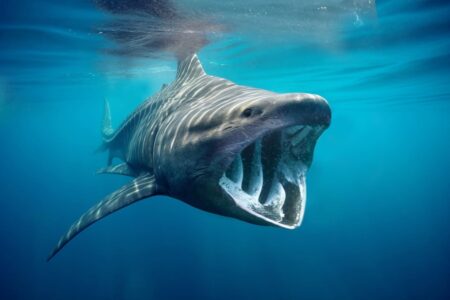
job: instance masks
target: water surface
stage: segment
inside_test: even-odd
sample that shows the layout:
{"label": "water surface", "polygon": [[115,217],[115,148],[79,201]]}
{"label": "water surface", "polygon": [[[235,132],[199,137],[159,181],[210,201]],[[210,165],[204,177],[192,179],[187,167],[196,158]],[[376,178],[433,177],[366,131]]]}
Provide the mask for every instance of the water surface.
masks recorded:
{"label": "water surface", "polygon": [[[450,294],[450,189],[448,173],[450,169],[450,5],[445,1],[337,1],[281,1],[217,2],[204,0],[176,2],[177,21],[166,22],[130,11],[112,14],[90,1],[19,1],[3,0],[0,4],[0,189],[1,299],[447,299]],[[319,140],[308,179],[308,199],[304,222],[300,228],[293,231],[257,226],[205,213],[167,197],[156,197],[132,206],[98,223],[77,238],[49,263],[44,261],[57,239],[80,214],[101,198],[126,182],[126,178],[94,175],[95,170],[105,165],[106,155],[93,153],[99,144],[103,98],[110,99],[114,125],[118,125],[139,103],[175,77],[176,65],[175,52],[183,50],[183,46],[197,48],[206,72],[246,85],[282,92],[308,92],[320,94],[328,99],[333,111],[332,125]]]}

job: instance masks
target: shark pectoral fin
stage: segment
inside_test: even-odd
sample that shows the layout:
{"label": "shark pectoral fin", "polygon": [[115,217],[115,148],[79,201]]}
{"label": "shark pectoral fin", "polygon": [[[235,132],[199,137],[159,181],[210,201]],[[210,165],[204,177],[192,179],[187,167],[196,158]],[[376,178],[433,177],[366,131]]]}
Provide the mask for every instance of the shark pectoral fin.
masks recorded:
{"label": "shark pectoral fin", "polygon": [[108,166],[100,169],[95,173],[100,174],[115,174],[133,177],[135,177],[139,175],[134,169],[132,169],[130,165],[126,163],[120,163],[122,164],[112,166]]}
{"label": "shark pectoral fin", "polygon": [[71,240],[79,233],[92,224],[110,214],[122,208],[145,198],[155,195],[160,194],[156,184],[154,175],[146,174],[134,179],[134,180],[108,196],[81,216],[70,228],[66,234],[60,238],[58,243],[49,256],[47,260],[48,261],[53,257]]}

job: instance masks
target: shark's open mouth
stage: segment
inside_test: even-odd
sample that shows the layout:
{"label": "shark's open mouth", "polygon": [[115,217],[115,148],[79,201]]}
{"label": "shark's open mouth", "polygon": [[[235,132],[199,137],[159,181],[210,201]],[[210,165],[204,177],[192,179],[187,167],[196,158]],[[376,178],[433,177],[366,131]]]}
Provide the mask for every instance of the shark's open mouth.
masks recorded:
{"label": "shark's open mouth", "polygon": [[219,186],[233,199],[237,206],[263,221],[282,227],[292,229],[300,225],[303,217],[306,198],[306,172],[312,160],[313,151],[317,139],[324,130],[326,126],[304,126],[298,125],[271,132],[255,141],[240,152],[226,170],[219,181]]}

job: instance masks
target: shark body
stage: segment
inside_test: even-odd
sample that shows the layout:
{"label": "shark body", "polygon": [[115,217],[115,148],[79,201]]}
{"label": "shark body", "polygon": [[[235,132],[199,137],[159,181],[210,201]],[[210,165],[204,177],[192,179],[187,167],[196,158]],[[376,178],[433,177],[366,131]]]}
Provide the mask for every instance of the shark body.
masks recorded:
{"label": "shark body", "polygon": [[[331,111],[326,100],[317,95],[301,93],[279,94],[264,90],[238,85],[228,80],[206,74],[196,55],[191,55],[179,62],[176,79],[169,85],[164,85],[158,93],[144,102],[114,131],[111,127],[109,106],[106,101],[103,134],[104,139],[102,149],[109,152],[108,166],[98,172],[126,175],[134,178],[131,182],[108,196],[81,216],[61,238],[48,258],[49,260],[80,232],[95,222],[112,213],[137,201],[156,195],[167,195],[185,202],[190,205],[206,211],[260,225],[269,225],[292,229],[301,225],[306,199],[306,172],[312,161],[313,152],[317,139],[330,124]],[[122,164],[112,165],[113,157],[122,160]]]}

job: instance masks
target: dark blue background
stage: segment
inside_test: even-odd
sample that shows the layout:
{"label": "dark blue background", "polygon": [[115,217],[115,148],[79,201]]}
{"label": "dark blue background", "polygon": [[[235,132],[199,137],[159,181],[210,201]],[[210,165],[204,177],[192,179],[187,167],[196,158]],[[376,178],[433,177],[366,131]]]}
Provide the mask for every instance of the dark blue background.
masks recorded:
{"label": "dark blue background", "polygon": [[450,180],[450,111],[449,6],[443,1],[379,1],[377,26],[352,29],[340,36],[341,47],[336,51],[289,44],[258,48],[258,41],[234,43],[216,41],[199,53],[206,71],[245,84],[281,92],[300,91],[319,93],[328,99],[333,110],[332,125],[319,141],[308,179],[308,202],[303,226],[294,231],[256,226],[199,211],[168,197],[155,197],[132,206],[107,218],[80,235],[49,263],[44,260],[59,237],[78,216],[97,201],[128,180],[113,176],[95,176],[94,171],[106,163],[105,155],[93,153],[99,144],[103,97],[111,100],[114,124],[118,124],[140,102],[174,77],[175,61],[130,62],[106,55],[104,50],[108,43],[94,28],[108,18],[87,1],[1,1],[0,7],[0,299],[448,299],[450,295]]}

